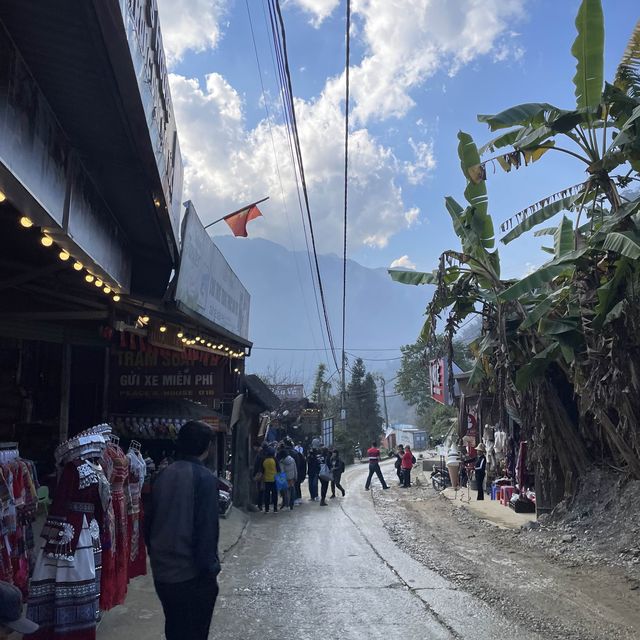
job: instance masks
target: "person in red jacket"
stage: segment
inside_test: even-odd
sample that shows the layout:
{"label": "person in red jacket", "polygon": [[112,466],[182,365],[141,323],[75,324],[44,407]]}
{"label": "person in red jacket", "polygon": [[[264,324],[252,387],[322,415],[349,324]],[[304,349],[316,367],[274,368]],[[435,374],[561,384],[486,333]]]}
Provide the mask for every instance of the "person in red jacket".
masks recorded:
{"label": "person in red jacket", "polygon": [[416,462],[416,458],[412,454],[409,444],[405,446],[405,451],[402,458],[401,466],[403,474],[403,488],[407,488],[411,486],[411,471]]}
{"label": "person in red jacket", "polygon": [[389,488],[383,476],[379,465],[381,456],[380,451],[377,447],[377,443],[374,441],[368,450],[367,453],[369,461],[369,471],[367,480],[365,486],[365,490],[369,490],[373,474],[375,473],[382,484],[382,488],[386,490]]}

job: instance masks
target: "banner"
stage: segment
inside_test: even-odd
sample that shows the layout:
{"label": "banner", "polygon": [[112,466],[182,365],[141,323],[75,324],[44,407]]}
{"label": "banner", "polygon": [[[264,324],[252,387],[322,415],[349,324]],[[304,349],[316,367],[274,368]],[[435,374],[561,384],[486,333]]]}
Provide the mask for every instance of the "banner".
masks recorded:
{"label": "banner", "polygon": [[220,251],[209,236],[200,220],[192,203],[188,202],[183,227],[181,257],[175,299],[193,311],[237,336],[247,340],[249,331],[249,320],[250,298],[249,294]]}

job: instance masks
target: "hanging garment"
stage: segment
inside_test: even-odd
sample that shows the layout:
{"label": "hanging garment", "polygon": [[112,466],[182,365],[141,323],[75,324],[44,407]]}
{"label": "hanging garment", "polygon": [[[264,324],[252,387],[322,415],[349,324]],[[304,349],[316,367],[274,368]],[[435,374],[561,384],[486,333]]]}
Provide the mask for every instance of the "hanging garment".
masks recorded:
{"label": "hanging garment", "polygon": [[129,552],[128,573],[129,580],[147,574],[147,561],[146,550],[143,537],[144,517],[142,501],[141,497],[146,475],[146,464],[140,453],[131,449],[127,454],[129,461],[128,506],[128,525],[130,548]]}
{"label": "hanging garment", "polygon": [[128,581],[129,535],[128,531],[126,491],[128,491],[129,461],[127,457],[119,446],[109,442],[101,462],[103,467],[106,471],[111,490],[111,500],[113,511],[113,520],[110,524],[108,547],[103,554],[102,592],[100,603],[102,610],[106,611],[124,602],[126,597]]}
{"label": "hanging garment", "polygon": [[104,506],[108,501],[109,486],[100,466],[89,461],[77,460],[66,464],[61,475],[42,535],[43,541],[32,577],[28,602],[28,617],[40,625],[40,629],[29,637],[33,640],[94,640],[99,609],[101,556],[100,531],[104,516]]}

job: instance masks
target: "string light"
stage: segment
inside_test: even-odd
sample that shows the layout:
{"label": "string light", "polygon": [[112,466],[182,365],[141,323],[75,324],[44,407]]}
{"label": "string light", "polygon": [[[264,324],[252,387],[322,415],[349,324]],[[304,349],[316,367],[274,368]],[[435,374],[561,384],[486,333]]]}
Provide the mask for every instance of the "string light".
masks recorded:
{"label": "string light", "polygon": [[195,339],[196,341],[200,341],[201,337],[200,339],[200,336],[196,336]]}
{"label": "string light", "polygon": [[4,192],[0,191],[0,203],[5,201],[6,200],[6,196]]}
{"label": "string light", "polygon": [[103,281],[99,279],[96,279],[94,284],[95,284],[96,287],[101,288],[103,285]]}
{"label": "string light", "polygon": [[221,344],[219,344],[218,347],[219,350],[222,350],[223,349],[223,345]]}
{"label": "string light", "polygon": [[177,333],[177,337],[179,338],[183,338],[184,334],[182,331],[180,331]]}
{"label": "string light", "polygon": [[70,255],[66,250],[62,250],[61,252],[60,250],[59,256],[60,260],[64,261],[68,261],[70,257]]}
{"label": "string light", "polygon": [[77,262],[74,262],[73,267],[76,271],[80,271],[83,269],[83,265],[79,261],[75,261]]}
{"label": "string light", "polygon": [[224,347],[225,352],[229,352],[230,348],[229,350],[229,347]]}
{"label": "string light", "polygon": [[145,315],[140,318],[142,323],[148,323],[150,319],[148,315]]}
{"label": "string light", "polygon": [[43,246],[48,247],[52,246],[53,242],[52,238],[46,235],[43,235],[40,241]]}
{"label": "string light", "polygon": [[189,340],[185,337],[182,337],[181,340],[183,343],[187,343],[188,341]]}
{"label": "string light", "polygon": [[105,294],[109,294],[111,292],[111,288],[109,286],[105,286],[103,289],[103,290]]}
{"label": "string light", "polygon": [[210,342],[208,342],[207,345],[207,347],[211,348],[212,347],[212,343]]}
{"label": "string light", "polygon": [[[26,216],[22,216],[19,221],[21,226],[25,228],[29,228],[33,226],[33,223],[31,219]],[[0,202],[2,202],[1,198]]]}
{"label": "string light", "polygon": [[167,327],[163,325],[161,326],[160,326],[159,330],[162,334],[163,333],[167,331]]}
{"label": "string light", "polygon": [[115,302],[119,302],[121,298],[120,295],[117,294],[113,296],[113,301]]}
{"label": "string light", "polygon": [[92,274],[88,273],[85,277],[86,282],[91,283],[94,281],[94,277]]}

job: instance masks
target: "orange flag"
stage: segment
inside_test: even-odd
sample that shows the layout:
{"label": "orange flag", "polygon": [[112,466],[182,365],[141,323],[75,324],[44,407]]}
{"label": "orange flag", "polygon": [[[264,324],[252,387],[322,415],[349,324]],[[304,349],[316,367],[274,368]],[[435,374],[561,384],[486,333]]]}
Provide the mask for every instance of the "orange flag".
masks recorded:
{"label": "orange flag", "polygon": [[247,237],[247,231],[246,227],[248,222],[262,215],[260,211],[256,205],[252,205],[226,218],[225,221],[228,225],[236,237]]}

